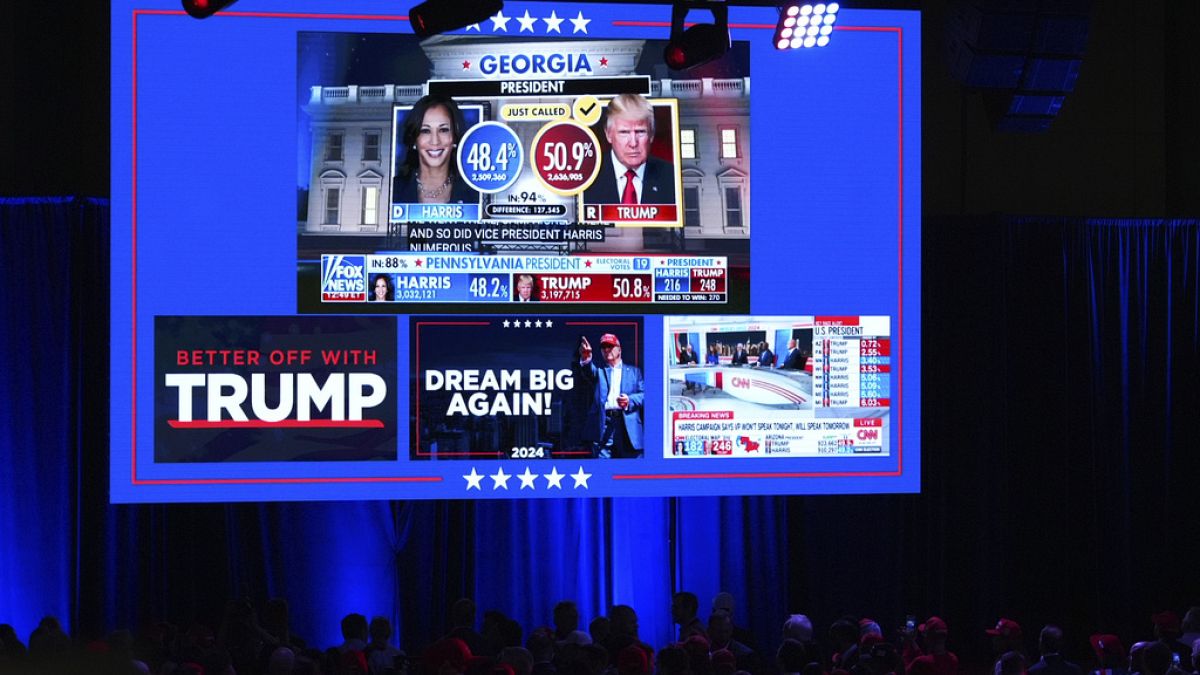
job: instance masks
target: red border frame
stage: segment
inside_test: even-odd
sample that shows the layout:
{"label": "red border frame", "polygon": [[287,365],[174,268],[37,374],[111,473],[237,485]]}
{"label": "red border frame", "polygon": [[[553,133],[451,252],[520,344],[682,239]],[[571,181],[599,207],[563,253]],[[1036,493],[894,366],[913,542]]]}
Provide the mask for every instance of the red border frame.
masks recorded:
{"label": "red border frame", "polygon": [[[132,51],[131,86],[132,97],[131,114],[131,364],[131,485],[259,484],[293,484],[442,482],[442,476],[255,478],[231,479],[139,479],[137,473],[137,168],[138,138],[137,113],[138,17],[143,16],[188,16],[183,10],[133,9],[132,14],[131,47]],[[897,470],[887,472],[816,472],[672,474],[613,474],[613,480],[662,480],[685,479],[871,477],[895,477],[903,474],[903,245],[904,222],[903,117],[903,28],[898,26],[834,26],[835,31],[895,33],[897,38],[898,92],[898,261],[897,372]],[[221,13],[221,17],[305,19],[408,21],[407,15],[375,15],[229,11]],[[670,22],[613,21],[612,26],[669,27]],[[730,28],[775,30],[774,24],[730,24]]]}

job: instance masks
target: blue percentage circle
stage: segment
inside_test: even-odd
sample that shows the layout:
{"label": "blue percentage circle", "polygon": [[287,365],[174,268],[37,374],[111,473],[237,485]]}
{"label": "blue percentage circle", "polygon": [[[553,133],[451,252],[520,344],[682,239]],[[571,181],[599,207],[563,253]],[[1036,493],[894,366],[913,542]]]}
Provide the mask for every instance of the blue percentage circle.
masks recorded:
{"label": "blue percentage circle", "polygon": [[459,143],[457,159],[460,172],[468,185],[482,193],[497,193],[510,187],[517,181],[524,163],[524,150],[518,135],[507,126],[498,122],[486,121],[475,125],[468,130]]}

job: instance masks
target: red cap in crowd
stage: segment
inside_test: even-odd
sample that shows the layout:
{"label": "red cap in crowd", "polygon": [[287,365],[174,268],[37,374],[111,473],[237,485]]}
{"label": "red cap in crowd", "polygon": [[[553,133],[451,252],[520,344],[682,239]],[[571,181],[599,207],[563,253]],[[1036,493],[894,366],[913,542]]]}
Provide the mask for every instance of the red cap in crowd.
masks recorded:
{"label": "red cap in crowd", "polygon": [[1010,619],[1001,618],[994,628],[986,629],[986,634],[996,637],[1001,637],[1007,639],[1013,639],[1022,637],[1022,630],[1020,624]]}
{"label": "red cap in crowd", "polygon": [[1089,637],[1089,641],[1098,658],[1102,659],[1106,656],[1112,658],[1123,658],[1125,655],[1125,650],[1118,636],[1110,634],[1096,634]]}
{"label": "red cap in crowd", "polygon": [[918,627],[919,631],[923,634],[931,633],[940,634],[946,634],[948,631],[947,624],[940,618],[936,616],[932,616]]}
{"label": "red cap in crowd", "polygon": [[614,345],[619,347],[620,345],[619,339],[613,334],[609,333],[605,333],[601,338],[600,343],[601,345],[608,344]]}
{"label": "red cap in crowd", "polygon": [[1152,619],[1153,625],[1161,630],[1176,633],[1180,632],[1181,628],[1181,622],[1178,614],[1170,610],[1165,610],[1152,615]]}

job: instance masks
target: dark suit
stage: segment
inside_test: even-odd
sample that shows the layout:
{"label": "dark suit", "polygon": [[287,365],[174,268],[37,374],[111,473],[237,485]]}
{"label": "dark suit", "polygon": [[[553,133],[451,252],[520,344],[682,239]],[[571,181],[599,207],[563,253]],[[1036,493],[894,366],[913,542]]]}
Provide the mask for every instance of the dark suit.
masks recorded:
{"label": "dark suit", "polygon": [[1029,675],[1082,675],[1082,670],[1078,665],[1066,660],[1059,654],[1046,654],[1036,663],[1029,667],[1027,671]]}
{"label": "dark suit", "polygon": [[[676,204],[674,167],[671,163],[650,155],[647,161],[642,179],[641,204]],[[618,189],[618,184],[610,154],[603,163],[595,180],[584,193],[584,202],[588,204],[621,204],[621,193]],[[626,169],[622,164],[619,170],[623,175]]]}
{"label": "dark suit", "polygon": [[760,354],[757,364],[760,367],[770,367],[774,365],[775,359],[775,354],[768,349],[764,349]]}
{"label": "dark suit", "polygon": [[797,348],[789,351],[781,368],[783,369],[796,370],[803,370],[805,365],[801,357],[801,350]]}
{"label": "dark suit", "polygon": [[741,350],[735,352],[732,357],[731,365],[748,365],[748,352]]}
{"label": "dark suit", "polygon": [[681,349],[678,361],[679,365],[698,364],[698,359],[694,351],[682,350]]}
{"label": "dark suit", "polygon": [[[614,437],[614,456],[640,456],[643,449],[643,412],[644,390],[642,373],[639,368],[621,363],[620,393],[628,394],[629,402],[627,408],[615,412],[613,416],[617,426],[613,433],[625,435]],[[582,436],[585,441],[602,442],[608,417],[605,407],[612,378],[612,369],[605,363],[600,367],[595,359],[585,364],[575,360],[572,365],[579,381],[593,389]],[[629,451],[628,455],[621,452],[623,447]]]}

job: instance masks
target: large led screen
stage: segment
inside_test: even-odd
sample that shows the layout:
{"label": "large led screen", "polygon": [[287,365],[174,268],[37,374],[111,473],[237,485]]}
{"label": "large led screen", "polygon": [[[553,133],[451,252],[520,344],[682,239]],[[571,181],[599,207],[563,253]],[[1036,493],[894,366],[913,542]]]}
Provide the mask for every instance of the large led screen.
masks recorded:
{"label": "large led screen", "polygon": [[111,497],[114,502],[475,498],[914,492],[920,488],[920,36],[917,12],[842,8],[822,47],[776,50],[777,8],[729,7],[731,49],[719,60],[682,72],[666,67],[670,5],[512,2],[486,21],[421,41],[392,0],[245,0],[202,22],[187,16],[173,0],[115,0],[112,6],[112,190]]}

